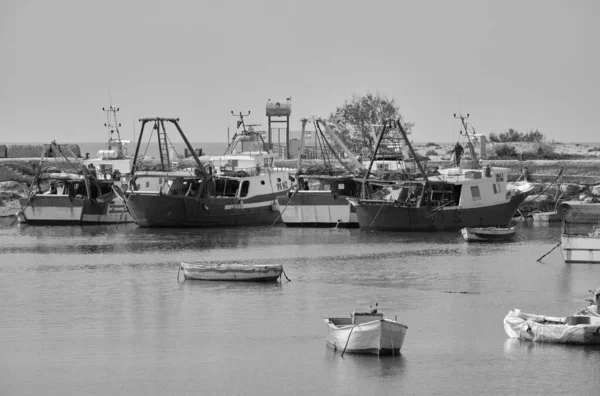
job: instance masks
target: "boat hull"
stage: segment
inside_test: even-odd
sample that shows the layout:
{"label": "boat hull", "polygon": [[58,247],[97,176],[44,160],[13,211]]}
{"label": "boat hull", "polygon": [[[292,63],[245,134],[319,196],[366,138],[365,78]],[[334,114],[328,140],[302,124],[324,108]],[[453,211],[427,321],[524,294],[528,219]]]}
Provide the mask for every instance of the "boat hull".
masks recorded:
{"label": "boat hull", "polygon": [[600,236],[594,236],[574,234],[561,234],[561,252],[565,263],[600,263]]}
{"label": "boat hull", "polygon": [[572,344],[600,344],[600,318],[590,317],[591,324],[582,324],[572,325],[566,324],[566,318],[549,318],[541,315],[537,315],[522,313],[518,310],[512,310],[504,319],[504,328],[507,335],[512,338],[537,342]]}
{"label": "boat hull", "polygon": [[456,229],[467,227],[478,227],[507,226],[525,197],[523,194],[517,194],[505,203],[471,208],[451,207],[431,212],[427,207],[411,207],[397,206],[391,201],[376,201],[350,200],[356,207],[360,229],[387,231],[432,231]]}
{"label": "boat hull", "polygon": [[328,330],[326,341],[327,346],[346,353],[369,354],[383,355],[390,354],[399,354],[403,344],[407,328],[407,326],[388,319],[384,319],[361,323],[356,325],[352,324],[337,326],[329,319],[324,319]]}
{"label": "boat hull", "polygon": [[461,229],[461,233],[464,239],[469,242],[485,242],[504,241],[511,240],[514,238],[516,230],[514,227],[506,228],[499,228],[495,227],[485,228],[476,228],[466,227]]}
{"label": "boat hull", "polygon": [[263,196],[263,200],[256,200],[249,204],[236,199],[219,198],[201,199],[185,196],[133,193],[128,196],[128,207],[137,225],[141,227],[204,227],[269,225],[275,222],[279,216],[279,212],[276,207],[275,200],[280,193]]}
{"label": "boat hull", "polygon": [[283,271],[282,265],[256,265],[234,264],[220,264],[214,265],[185,263],[181,263],[181,268],[183,272],[185,279],[215,281],[276,281],[281,275]]}
{"label": "boat hull", "polygon": [[287,196],[280,196],[277,198],[282,221],[289,227],[333,227],[358,228],[359,226],[356,210],[347,200],[345,196],[339,196],[328,191],[297,191],[291,198]]}
{"label": "boat hull", "polygon": [[90,199],[78,199],[67,196],[53,195],[43,195],[39,194],[30,200],[26,198],[20,199],[21,209],[18,215],[18,222],[34,225],[70,225],[124,223],[129,223],[134,221],[125,208],[123,201],[119,198],[103,203],[97,203]]}

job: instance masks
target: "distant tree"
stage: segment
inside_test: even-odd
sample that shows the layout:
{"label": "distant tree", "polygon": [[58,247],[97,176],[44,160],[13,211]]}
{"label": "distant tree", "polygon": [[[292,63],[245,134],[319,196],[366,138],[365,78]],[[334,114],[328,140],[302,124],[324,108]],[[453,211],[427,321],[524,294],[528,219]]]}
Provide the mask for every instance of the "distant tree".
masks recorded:
{"label": "distant tree", "polygon": [[535,131],[531,130],[527,133],[522,133],[514,129],[510,128],[509,130],[503,133],[496,134],[492,132],[489,135],[489,140],[492,142],[501,142],[505,143],[512,142],[541,142],[545,139],[545,135],[536,129]]}
{"label": "distant tree", "polygon": [[389,99],[379,94],[368,93],[362,97],[354,93],[351,99],[345,101],[343,105],[337,108],[335,112],[330,115],[330,120],[338,126],[338,130],[344,143],[355,150],[358,148],[365,147],[372,151],[376,143],[376,132],[380,132],[382,122],[387,119],[392,118],[400,119],[403,126],[407,133],[411,131],[414,123],[404,121],[400,111],[399,107],[394,98]]}

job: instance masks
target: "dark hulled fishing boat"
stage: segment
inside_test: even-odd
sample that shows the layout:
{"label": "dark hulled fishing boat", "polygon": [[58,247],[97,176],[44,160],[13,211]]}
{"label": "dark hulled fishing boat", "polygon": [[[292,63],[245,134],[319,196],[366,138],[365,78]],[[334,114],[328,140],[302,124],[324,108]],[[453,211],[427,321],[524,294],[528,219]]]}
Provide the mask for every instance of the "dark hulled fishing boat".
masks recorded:
{"label": "dark hulled fishing boat", "polygon": [[[160,118],[148,118],[140,120],[142,125],[135,156],[137,159],[145,125],[150,122],[154,123],[153,130],[157,133],[161,163],[159,170],[143,170],[134,163],[133,187],[127,196],[127,206],[138,225],[142,227],[189,227],[262,225],[274,222],[279,214],[276,201],[277,196],[287,194],[292,184],[287,171],[274,169],[274,161],[277,155],[270,150],[266,150],[260,133],[246,130],[242,116],[240,124],[243,129],[234,136],[224,155],[209,157],[202,163],[178,124],[178,119]],[[171,123],[176,127],[195,160],[195,167],[176,170],[172,165],[167,147],[167,139],[165,123]]]}
{"label": "dark hulled fishing boat", "polygon": [[[439,170],[435,175],[427,174],[413,149],[399,120],[386,121],[378,140],[375,155],[386,138],[386,130],[394,139],[401,138],[411,152],[420,171],[420,177],[410,180],[385,181],[369,179],[371,166],[363,179],[363,191],[360,199],[349,199],[356,209],[361,229],[391,231],[433,231],[449,229],[460,229],[464,227],[476,227],[507,226],[527,194],[518,191],[508,192],[507,187],[508,168],[488,167],[482,170],[470,141],[468,145],[471,151],[471,165],[464,168],[460,166]],[[378,192],[373,193],[373,186],[381,187]]]}

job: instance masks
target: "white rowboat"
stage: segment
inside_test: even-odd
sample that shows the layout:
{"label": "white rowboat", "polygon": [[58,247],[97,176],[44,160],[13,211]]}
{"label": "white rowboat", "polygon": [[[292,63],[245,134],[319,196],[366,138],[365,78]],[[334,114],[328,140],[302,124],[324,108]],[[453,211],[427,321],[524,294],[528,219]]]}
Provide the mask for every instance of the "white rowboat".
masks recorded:
{"label": "white rowboat", "polygon": [[185,279],[220,281],[275,281],[280,277],[283,271],[282,265],[260,265],[238,264],[211,264],[189,263],[182,262],[179,269],[183,271]]}
{"label": "white rowboat", "polygon": [[504,319],[504,329],[508,336],[512,338],[537,342],[560,343],[589,344],[600,344],[600,317],[587,316],[553,317],[524,313],[517,309],[510,311]]}
{"label": "white rowboat", "polygon": [[513,238],[516,232],[516,227],[483,227],[479,228],[471,227],[466,227],[461,229],[461,233],[464,239],[469,242],[481,242],[502,241],[509,240]]}
{"label": "white rowboat", "polygon": [[326,340],[327,346],[331,347],[342,352],[368,354],[384,355],[389,354],[394,355],[399,354],[404,341],[406,331],[408,327],[393,320],[384,318],[382,313],[353,313],[350,318],[324,318],[328,331]]}

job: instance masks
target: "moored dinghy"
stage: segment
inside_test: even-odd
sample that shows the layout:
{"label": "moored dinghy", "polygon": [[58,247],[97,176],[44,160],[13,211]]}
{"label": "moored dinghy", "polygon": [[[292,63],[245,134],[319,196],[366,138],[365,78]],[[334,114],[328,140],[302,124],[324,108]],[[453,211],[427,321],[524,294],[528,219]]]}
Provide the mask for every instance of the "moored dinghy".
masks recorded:
{"label": "moored dinghy", "polygon": [[516,227],[466,227],[461,229],[461,233],[464,239],[469,242],[481,242],[504,241],[513,239],[515,235],[516,231]]}
{"label": "moored dinghy", "polygon": [[342,351],[342,356],[345,352],[352,353],[384,355],[389,354],[395,355],[400,353],[408,326],[399,323],[395,320],[384,318],[382,313],[378,313],[376,308],[370,312],[366,313],[362,312],[356,312],[352,313],[350,318],[324,318],[328,331],[326,340],[327,346]]}
{"label": "moored dinghy", "polygon": [[594,226],[593,230],[587,234],[572,233],[568,231],[567,223],[565,223],[564,229],[561,235],[561,252],[565,263],[600,263],[600,226]]}
{"label": "moored dinghy", "polygon": [[518,309],[514,309],[509,312],[504,319],[504,328],[507,335],[512,338],[537,342],[562,343],[587,344],[600,344],[600,317],[596,316],[577,315],[566,317],[554,317],[524,313]]}
{"label": "moored dinghy", "polygon": [[213,264],[191,263],[182,262],[179,269],[183,271],[184,279],[200,280],[223,281],[274,281],[278,279],[283,272],[283,268],[281,264],[271,265],[230,264]]}

